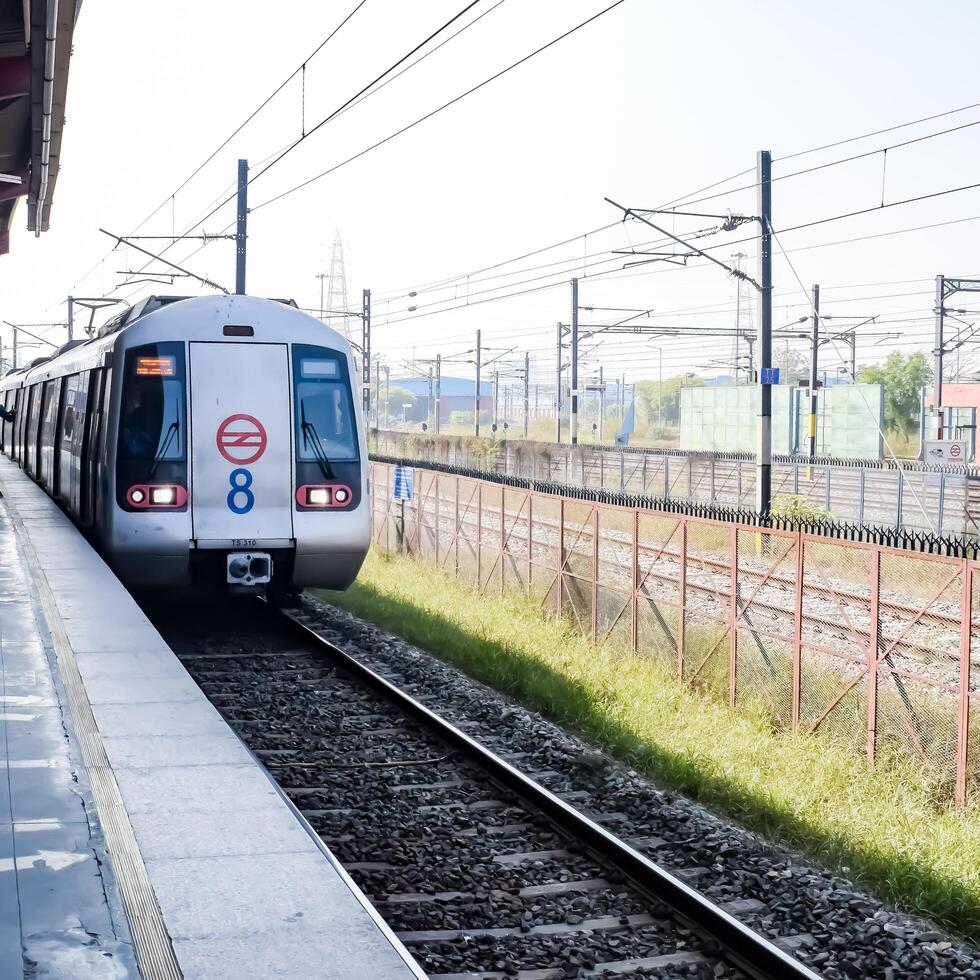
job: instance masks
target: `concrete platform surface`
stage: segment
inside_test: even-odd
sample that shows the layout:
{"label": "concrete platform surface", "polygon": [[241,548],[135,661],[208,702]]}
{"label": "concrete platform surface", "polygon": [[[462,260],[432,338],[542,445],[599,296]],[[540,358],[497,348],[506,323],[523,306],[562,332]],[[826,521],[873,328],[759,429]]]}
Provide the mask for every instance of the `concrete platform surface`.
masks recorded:
{"label": "concrete platform surface", "polygon": [[332,856],[313,835],[206,698],[108,567],[58,508],[14,463],[0,455],[0,722],[0,977],[122,978],[291,978],[400,980],[424,975]]}

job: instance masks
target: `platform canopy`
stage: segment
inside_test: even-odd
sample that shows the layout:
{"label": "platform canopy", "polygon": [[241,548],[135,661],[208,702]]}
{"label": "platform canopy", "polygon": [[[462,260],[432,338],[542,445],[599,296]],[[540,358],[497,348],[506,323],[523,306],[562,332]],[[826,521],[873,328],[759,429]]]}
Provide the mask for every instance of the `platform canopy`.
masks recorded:
{"label": "platform canopy", "polygon": [[9,251],[9,232],[16,204],[21,197],[27,196],[27,227],[37,234],[48,229],[51,204],[58,175],[69,65],[74,28],[82,0],[0,0],[0,255]]}

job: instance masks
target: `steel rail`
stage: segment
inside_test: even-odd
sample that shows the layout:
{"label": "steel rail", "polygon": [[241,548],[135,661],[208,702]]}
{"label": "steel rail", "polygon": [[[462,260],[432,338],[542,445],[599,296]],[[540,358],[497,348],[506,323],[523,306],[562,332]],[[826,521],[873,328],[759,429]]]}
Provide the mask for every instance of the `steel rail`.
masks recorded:
{"label": "steel rail", "polygon": [[306,625],[287,609],[280,613],[304,640],[325,653],[348,673],[377,692],[403,712],[422,724],[485,771],[493,780],[545,815],[552,823],[627,876],[638,889],[655,901],[663,902],[704,937],[719,943],[728,959],[757,980],[820,980],[819,975],[729,914],[664,869],[499,757],[465,733]]}

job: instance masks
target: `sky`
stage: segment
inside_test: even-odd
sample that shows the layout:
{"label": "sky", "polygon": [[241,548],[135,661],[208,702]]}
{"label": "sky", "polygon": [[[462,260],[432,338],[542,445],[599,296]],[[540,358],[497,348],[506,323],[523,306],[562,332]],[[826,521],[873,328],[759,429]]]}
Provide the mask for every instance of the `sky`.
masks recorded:
{"label": "sky", "polygon": [[[612,0],[481,0],[399,67],[409,69],[295,145],[264,174],[262,168],[462,10],[466,1],[294,0],[277,5],[243,0],[173,0],[165,5],[91,0],[83,5],[75,36],[60,173],[49,232],[37,239],[26,231],[26,207],[17,211],[10,255],[0,257],[0,320],[29,324],[64,322],[66,295],[136,300],[148,294],[207,291],[197,282],[125,283],[148,260],[102,234],[228,233],[234,219],[234,201],[194,224],[231,194],[238,157],[250,160],[248,292],[287,298],[316,312],[336,233],[343,235],[350,309],[359,309],[362,288],[372,289],[373,351],[396,375],[444,356],[443,373],[471,377],[475,332],[506,372],[530,353],[533,384],[554,384],[556,323],[571,319],[570,277],[578,275],[582,323],[604,324],[631,314],[611,309],[653,311],[638,323],[672,329],[730,329],[735,325],[736,280],[700,257],[685,266],[662,261],[627,269],[614,251],[665,239],[604,200],[642,209],[671,204],[707,215],[756,214],[755,164],[760,148],[773,153],[774,323],[777,330],[809,314],[809,288],[819,282],[827,332],[877,316],[858,330],[858,365],[879,362],[892,351],[932,351],[935,277],[979,275],[980,187],[903,205],[893,203],[978,182],[980,103],[980,87],[969,54],[980,33],[970,5],[951,0],[938,12],[905,0],[800,4],[706,0],[696,5],[627,0],[553,46],[387,143],[343,163],[608,7]],[[678,335],[597,337],[583,343],[583,376],[626,377],[627,382],[682,373],[731,373],[733,339]],[[720,233],[718,217],[649,216],[678,237],[711,231],[695,241],[725,263],[741,250],[745,271],[757,278],[755,224]],[[184,240],[170,246],[166,257],[229,288],[234,284],[234,243]],[[185,181],[304,60],[307,65],[185,185]],[[980,371],[975,344],[947,360],[950,374]],[[822,368],[834,373],[846,350],[833,340],[821,350]],[[746,284],[740,302],[743,328],[755,323],[755,291]],[[794,226],[866,209],[872,212],[791,231]],[[64,327],[37,327],[34,331],[60,343]],[[314,56],[309,56],[356,6],[350,20]],[[783,337],[776,344],[804,351],[806,340]],[[292,188],[340,164],[338,169],[293,192]],[[950,330],[980,320],[967,313]],[[980,311],[967,294],[955,302]]]}

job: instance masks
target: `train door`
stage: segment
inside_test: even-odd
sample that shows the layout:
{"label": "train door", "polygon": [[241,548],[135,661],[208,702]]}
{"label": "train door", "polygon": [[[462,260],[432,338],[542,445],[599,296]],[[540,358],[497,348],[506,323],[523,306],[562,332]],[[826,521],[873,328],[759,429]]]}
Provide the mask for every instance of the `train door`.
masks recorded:
{"label": "train door", "polygon": [[101,419],[104,409],[104,368],[95,368],[90,371],[89,376],[85,418],[80,451],[81,462],[80,467],[79,518],[82,525],[88,527],[94,523],[98,469],[98,435]]}
{"label": "train door", "polygon": [[200,544],[232,547],[287,546],[292,537],[293,492],[288,355],[286,344],[260,344],[190,342],[190,360],[192,489],[191,494],[193,534]]}

